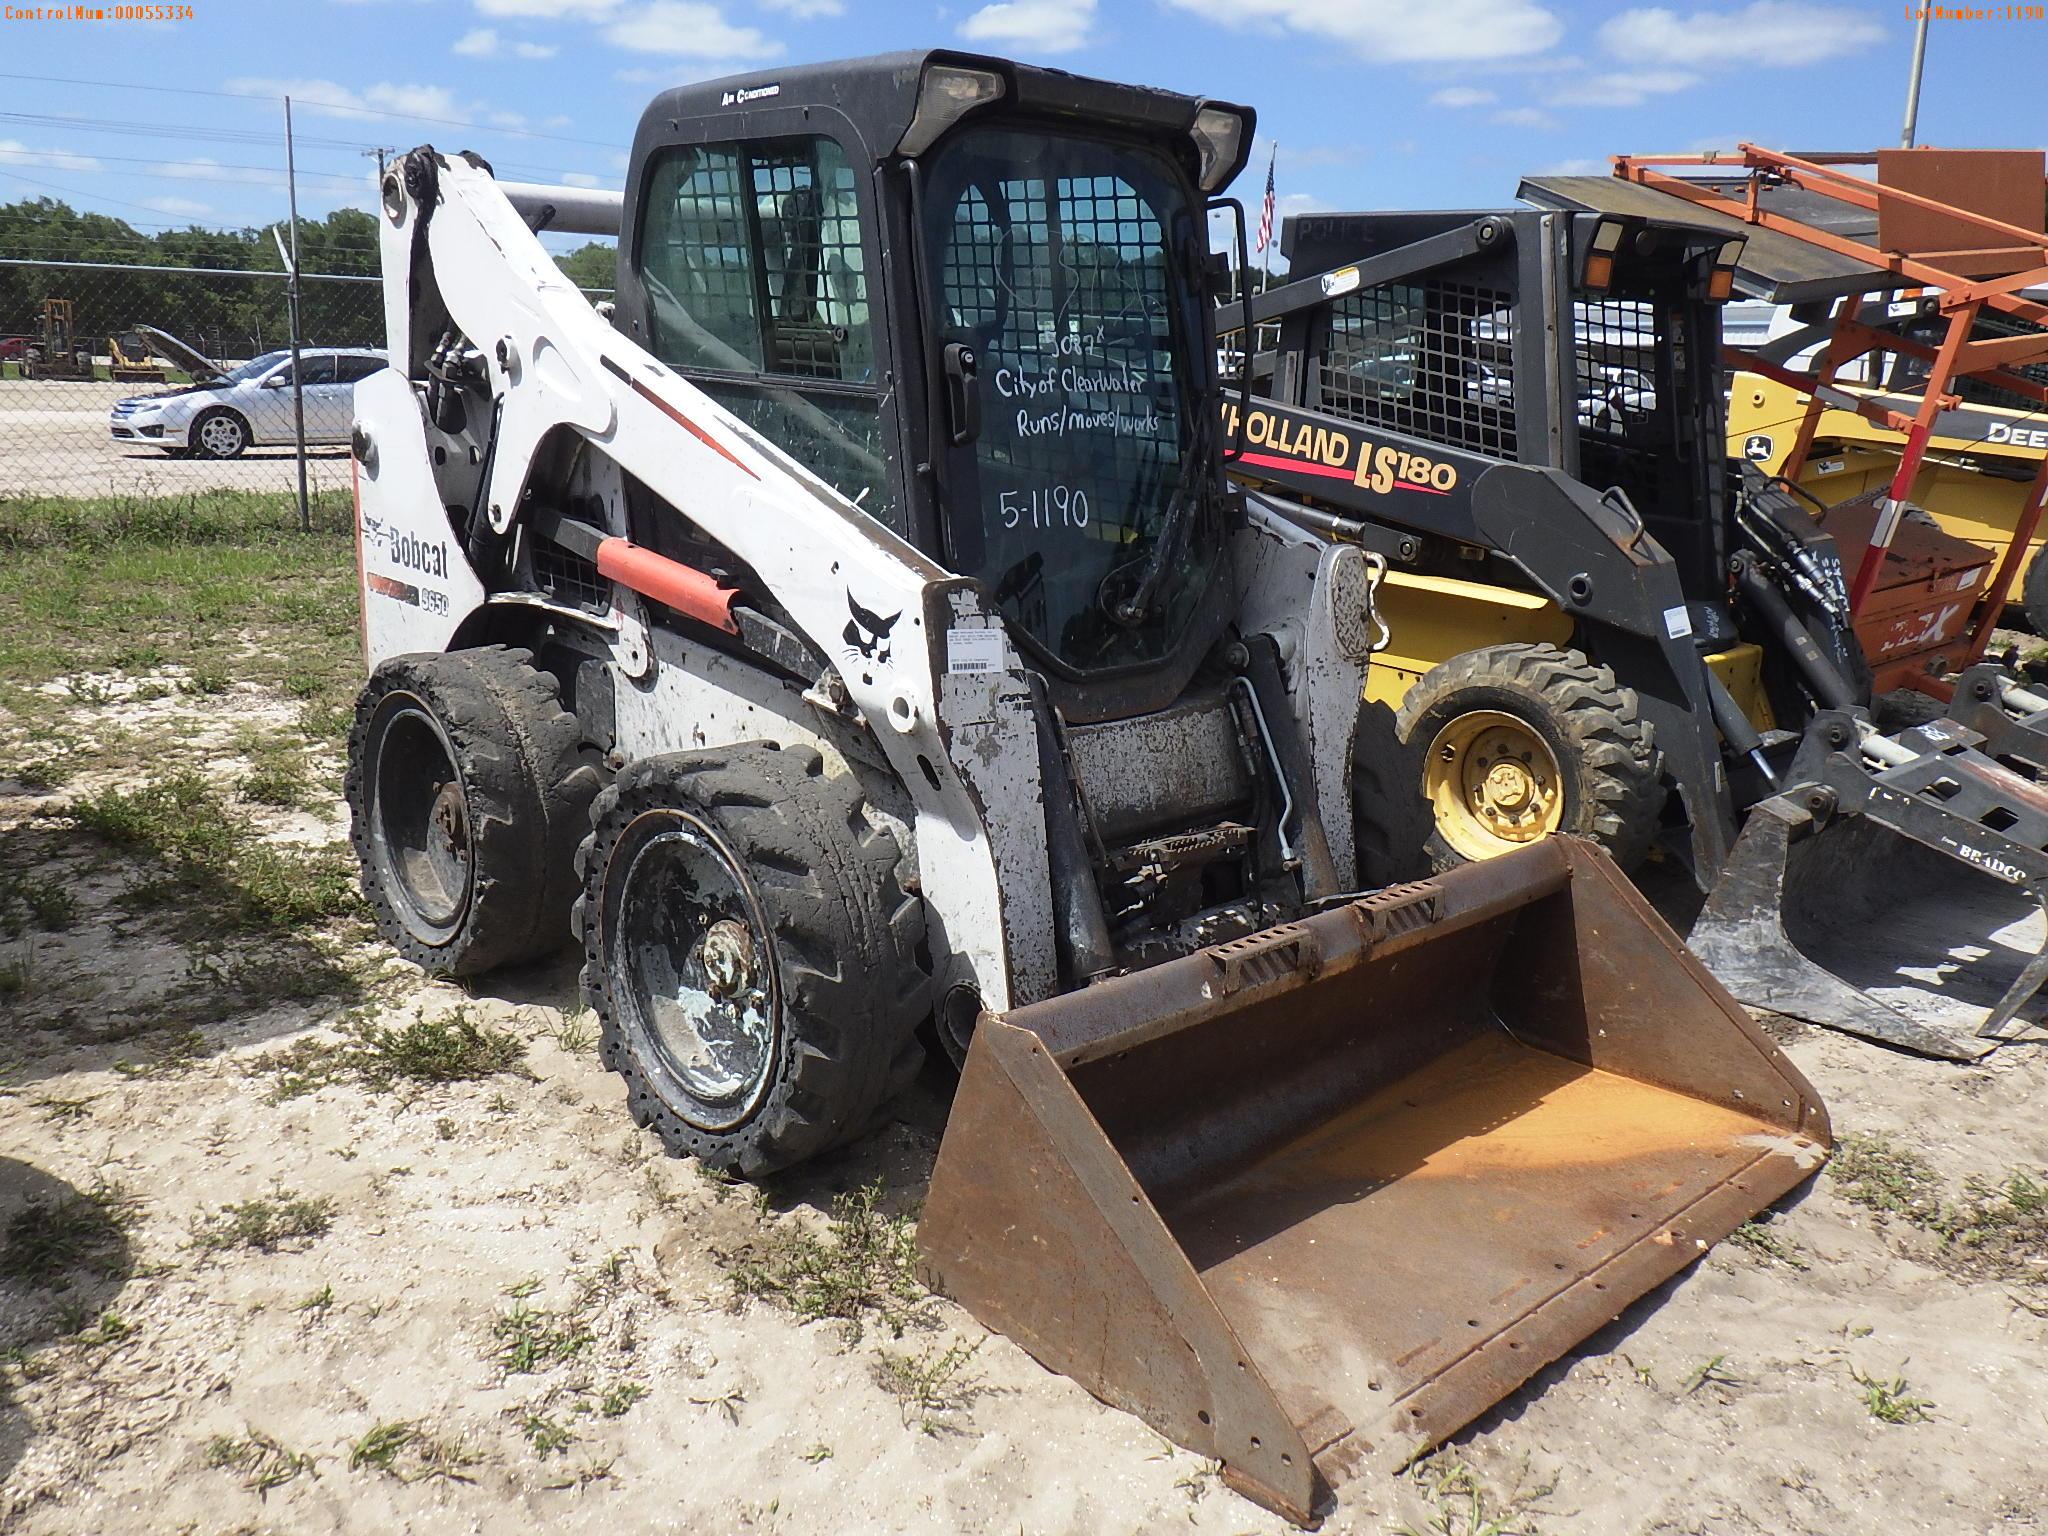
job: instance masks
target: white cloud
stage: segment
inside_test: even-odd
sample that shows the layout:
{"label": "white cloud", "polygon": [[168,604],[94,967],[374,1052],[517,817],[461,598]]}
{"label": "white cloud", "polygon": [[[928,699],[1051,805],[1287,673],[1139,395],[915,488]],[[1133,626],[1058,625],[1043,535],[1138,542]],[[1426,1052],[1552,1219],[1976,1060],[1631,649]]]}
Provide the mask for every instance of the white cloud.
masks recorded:
{"label": "white cloud", "polygon": [[574,187],[592,189],[601,188],[604,184],[602,178],[591,174],[578,172],[562,172],[559,178],[562,184]]}
{"label": "white cloud", "polygon": [[479,13],[490,17],[553,19],[567,17],[576,17],[593,20],[604,19],[620,9],[622,0],[475,0],[475,7]]}
{"label": "white cloud", "polygon": [[1501,126],[1542,131],[1555,130],[1559,125],[1556,119],[1540,109],[1531,107],[1519,107],[1500,111],[1492,115],[1491,121]]}
{"label": "white cloud", "polygon": [[1170,0],[1176,6],[1227,26],[1258,24],[1320,36],[1347,46],[1362,57],[1375,62],[1477,61],[1513,58],[1546,51],[1560,39],[1564,27],[1556,14],[1533,0],[1433,0],[1423,7],[1361,2],[1357,0]]}
{"label": "white cloud", "polygon": [[519,40],[505,41],[493,28],[478,28],[465,33],[452,47],[451,51],[460,56],[483,58],[510,56],[528,60],[543,60],[553,57],[558,51],[556,47]]}
{"label": "white cloud", "polygon": [[1631,107],[1641,105],[1653,97],[1685,90],[1698,82],[1699,76],[1680,70],[1610,71],[1563,81],[1545,91],[1545,101],[1554,106]]}
{"label": "white cloud", "polygon": [[970,41],[1003,45],[1042,54],[1069,52],[1086,46],[1095,16],[1097,0],[999,0],[974,12],[960,25],[959,36]]}
{"label": "white cloud", "polygon": [[1464,108],[1492,104],[1498,99],[1492,90],[1469,87],[1452,87],[1437,91],[1429,99],[1431,105],[1449,108]]}
{"label": "white cloud", "polygon": [[1637,65],[1695,66],[1708,62],[1723,66],[1798,67],[1856,52],[1882,40],[1885,34],[1873,10],[1841,8],[1804,3],[1800,0],[1756,0],[1736,11],[1696,11],[1684,16],[1667,8],[1632,9],[1610,19],[1600,28],[1600,43],[1611,55]]}
{"label": "white cloud", "polygon": [[652,0],[622,13],[603,27],[601,36],[612,45],[628,51],[694,59],[755,60],[779,56],[783,45],[766,38],[758,29],[732,26],[715,5],[698,0]]}
{"label": "white cloud", "polygon": [[197,217],[211,214],[214,210],[207,204],[188,199],[172,197],[153,197],[143,199],[143,206],[177,217]]}
{"label": "white cloud", "polygon": [[277,187],[283,187],[286,179],[282,171],[226,166],[208,156],[194,156],[183,159],[158,163],[149,168],[150,174],[164,179],[234,182]]}
{"label": "white cloud", "polygon": [[103,163],[94,157],[61,150],[33,148],[17,140],[0,139],[0,164],[93,174],[103,169]]}
{"label": "white cloud", "polygon": [[231,79],[225,88],[230,92],[292,97],[295,105],[331,115],[350,116],[368,111],[423,118],[462,119],[467,114],[447,87],[380,83],[356,91],[326,79],[241,78]]}
{"label": "white cloud", "polygon": [[786,13],[799,20],[804,20],[827,16],[838,16],[844,13],[843,0],[761,0],[766,8]]}

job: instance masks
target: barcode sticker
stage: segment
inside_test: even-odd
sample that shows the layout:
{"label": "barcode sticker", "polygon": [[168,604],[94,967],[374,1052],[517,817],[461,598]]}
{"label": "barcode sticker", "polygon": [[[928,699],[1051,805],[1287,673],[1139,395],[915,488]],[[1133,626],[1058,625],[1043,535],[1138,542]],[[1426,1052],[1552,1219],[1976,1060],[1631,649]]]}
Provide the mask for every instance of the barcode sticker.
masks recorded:
{"label": "barcode sticker", "polygon": [[1000,673],[1005,670],[1004,635],[999,627],[983,628],[950,628],[947,632],[947,669],[949,673],[980,674]]}
{"label": "barcode sticker", "polygon": [[1672,607],[1664,611],[1663,617],[1668,637],[1674,639],[1690,636],[1694,631],[1687,608],[1681,605]]}

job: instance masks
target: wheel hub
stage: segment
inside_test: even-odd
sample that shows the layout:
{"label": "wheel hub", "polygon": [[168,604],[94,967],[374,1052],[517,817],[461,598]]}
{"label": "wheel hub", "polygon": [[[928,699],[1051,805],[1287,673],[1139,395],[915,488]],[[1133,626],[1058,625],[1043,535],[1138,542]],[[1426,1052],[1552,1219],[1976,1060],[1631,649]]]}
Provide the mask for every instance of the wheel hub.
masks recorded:
{"label": "wheel hub", "polygon": [[695,1106],[688,1118],[707,1130],[729,1129],[752,1114],[773,1074],[778,1052],[774,963],[757,903],[736,861],[708,829],[683,810],[650,812],[624,834],[606,879],[604,925],[621,1002],[635,1031]]}
{"label": "wheel hub", "polygon": [[1527,722],[1504,712],[1474,711],[1451,720],[1438,734],[1426,758],[1425,785],[1439,832],[1455,851],[1469,859],[1492,857],[1559,829],[1565,812],[1562,776],[1548,744]]}

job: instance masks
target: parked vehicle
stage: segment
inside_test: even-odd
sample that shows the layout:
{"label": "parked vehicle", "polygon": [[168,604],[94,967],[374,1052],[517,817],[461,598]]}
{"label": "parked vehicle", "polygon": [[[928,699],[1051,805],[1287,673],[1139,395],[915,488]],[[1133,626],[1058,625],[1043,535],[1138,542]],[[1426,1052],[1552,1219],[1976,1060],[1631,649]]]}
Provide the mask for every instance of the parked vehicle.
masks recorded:
{"label": "parked vehicle", "polygon": [[[179,389],[122,399],[110,411],[109,431],[115,442],[146,444],[173,455],[218,459],[235,459],[251,446],[290,443],[294,440],[293,369],[289,351],[276,351],[257,357],[214,378]],[[345,444],[352,428],[354,384],[385,367],[384,353],[371,349],[302,349],[305,438],[308,444]]]}

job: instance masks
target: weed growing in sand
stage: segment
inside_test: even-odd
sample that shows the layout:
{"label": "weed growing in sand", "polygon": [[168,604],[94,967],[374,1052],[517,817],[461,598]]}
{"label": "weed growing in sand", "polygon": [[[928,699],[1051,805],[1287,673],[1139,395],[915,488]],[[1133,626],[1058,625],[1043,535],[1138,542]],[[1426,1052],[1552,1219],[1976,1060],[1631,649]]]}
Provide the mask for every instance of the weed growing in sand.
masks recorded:
{"label": "weed growing in sand", "polygon": [[196,662],[178,684],[179,691],[188,695],[210,697],[226,693],[232,685],[232,679],[226,670],[217,661],[209,659]]}
{"label": "weed growing in sand", "polygon": [[1884,1135],[1859,1135],[1845,1137],[1838,1143],[1828,1168],[1844,1199],[1886,1216],[1897,1216],[1922,1225],[1940,1213],[1940,1183],[1932,1168],[1917,1152],[1896,1145]]}
{"label": "weed growing in sand", "polygon": [[2038,1288],[2048,1281],[2048,1176],[2016,1170],[1994,1186],[1975,1178],[1965,1181],[1961,1201],[1945,1199],[1938,1178],[1923,1160],[1876,1137],[1856,1137],[1843,1143],[1829,1167],[1840,1169],[1846,1198],[1889,1216],[1895,1215],[1936,1240],[1930,1261],[1963,1277],[2000,1279]]}
{"label": "weed growing in sand", "polygon": [[264,1494],[305,1474],[317,1475],[313,1455],[291,1451],[273,1438],[251,1430],[241,1437],[217,1436],[208,1445],[206,1460],[210,1468],[233,1470],[240,1473],[244,1488]]}
{"label": "weed growing in sand", "polygon": [[522,1431],[535,1452],[543,1458],[564,1452],[578,1438],[571,1430],[553,1417],[537,1412],[527,1412],[521,1420]]}
{"label": "weed growing in sand", "polygon": [[30,952],[25,946],[21,952],[11,959],[0,961],[0,997],[17,996],[25,993],[32,976],[33,966]]}
{"label": "weed growing in sand", "polygon": [[247,1248],[268,1254],[289,1244],[308,1243],[331,1228],[334,1202],[328,1197],[306,1198],[279,1187],[271,1195],[228,1205],[194,1220],[193,1245],[205,1253]]}
{"label": "weed growing in sand", "polygon": [[705,1397],[693,1397],[688,1400],[695,1406],[716,1407],[731,1424],[738,1425],[741,1419],[741,1410],[747,1400],[744,1392],[736,1388]]}
{"label": "weed growing in sand", "polygon": [[293,1310],[324,1315],[334,1304],[335,1298],[333,1286],[329,1283],[323,1285],[319,1291],[313,1293],[297,1304]]}
{"label": "weed growing in sand", "polygon": [[1767,1217],[1760,1217],[1740,1225],[1730,1235],[1730,1241],[1765,1263],[1777,1263],[1798,1270],[1805,1270],[1810,1267],[1797,1244],[1775,1231]]}
{"label": "weed growing in sand", "polygon": [[0,1249],[0,1276],[52,1291],[67,1290],[75,1273],[88,1270],[106,1276],[117,1272],[126,1248],[126,1233],[133,1221],[136,1203],[117,1186],[102,1181],[92,1191],[73,1193],[54,1200],[33,1199],[10,1219]]}
{"label": "weed growing in sand", "polygon": [[75,895],[63,882],[53,877],[30,875],[22,871],[0,872],[0,936],[19,937],[32,926],[47,931],[59,931],[69,928],[76,918],[77,902]]}
{"label": "weed growing in sand", "polygon": [[65,814],[79,828],[166,866],[165,879],[131,889],[130,902],[166,904],[196,897],[234,926],[253,931],[286,932],[361,910],[352,863],[338,848],[285,847],[261,841],[246,815],[204,776],[188,768],[133,790],[107,789],[73,802]]}
{"label": "weed growing in sand", "polygon": [[61,1123],[82,1120],[90,1117],[92,1105],[98,1096],[85,1096],[75,1098],[45,1097],[35,1100],[35,1107],[43,1112],[50,1121]]}
{"label": "weed growing in sand", "polygon": [[879,1351],[872,1368],[875,1381],[899,1401],[907,1423],[915,1415],[926,1434],[936,1433],[941,1413],[966,1407],[982,1390],[981,1381],[966,1371],[986,1339],[977,1339],[969,1343],[954,1342],[941,1350],[934,1344],[914,1355]]}
{"label": "weed growing in sand", "polygon": [[1851,1367],[1851,1376],[1862,1390],[1862,1398],[1867,1411],[1872,1418],[1887,1424],[1906,1425],[1931,1419],[1932,1400],[1912,1395],[1903,1374],[1896,1373],[1888,1379],[1869,1376]]}
{"label": "weed growing in sand", "polygon": [[633,1405],[648,1395],[648,1389],[640,1383],[628,1381],[619,1381],[607,1388],[597,1401],[596,1410],[604,1418],[618,1418],[628,1412]]}
{"label": "weed growing in sand", "polygon": [[578,1055],[590,1052],[597,1043],[599,1033],[594,1012],[587,1007],[579,1006],[564,1012],[555,1024],[546,1031],[565,1054]]}
{"label": "weed growing in sand", "polygon": [[1396,1536],[1542,1536],[1537,1520],[1542,1502],[1555,1492],[1555,1482],[1536,1483],[1531,1480],[1528,1459],[1524,1458],[1505,1494],[1493,1491],[1470,1465],[1444,1451],[1418,1462],[1407,1474],[1410,1481],[1431,1508],[1422,1528],[1405,1523],[1396,1529]]}
{"label": "weed growing in sand", "polygon": [[550,1365],[573,1357],[593,1343],[593,1335],[578,1316],[528,1307],[522,1300],[494,1322],[495,1358],[507,1375],[537,1373]]}
{"label": "weed growing in sand", "polygon": [[367,1467],[395,1475],[398,1455],[416,1438],[416,1426],[410,1421],[390,1421],[375,1425],[352,1445],[348,1464],[351,1471]]}
{"label": "weed growing in sand", "polygon": [[816,1465],[832,1458],[834,1453],[831,1447],[821,1442],[813,1445],[802,1454],[801,1459],[810,1464]]}
{"label": "weed growing in sand", "polygon": [[1725,1401],[1727,1394],[1726,1389],[1741,1386],[1741,1380],[1725,1367],[1726,1354],[1717,1354],[1693,1367],[1681,1383],[1680,1396],[1691,1396],[1704,1387],[1714,1387]]}
{"label": "weed growing in sand", "polygon": [[907,1217],[891,1216],[879,1209],[881,1186],[878,1181],[836,1199],[824,1233],[794,1223],[769,1231],[759,1243],[727,1258],[734,1290],[741,1297],[764,1297],[784,1305],[804,1321],[837,1319],[849,1344],[860,1341],[869,1318],[880,1321],[896,1337],[927,1315],[928,1293],[917,1278],[918,1259],[913,1225]]}
{"label": "weed growing in sand", "polygon": [[517,1036],[479,1022],[466,1004],[437,1019],[418,1014],[410,1023],[394,1028],[360,1020],[350,1026],[346,1040],[338,1045],[328,1038],[308,1038],[288,1049],[258,1058],[253,1067],[277,1076],[270,1101],[281,1102],[345,1078],[374,1091],[388,1091],[405,1084],[429,1085],[471,1080],[523,1069],[525,1045]]}

